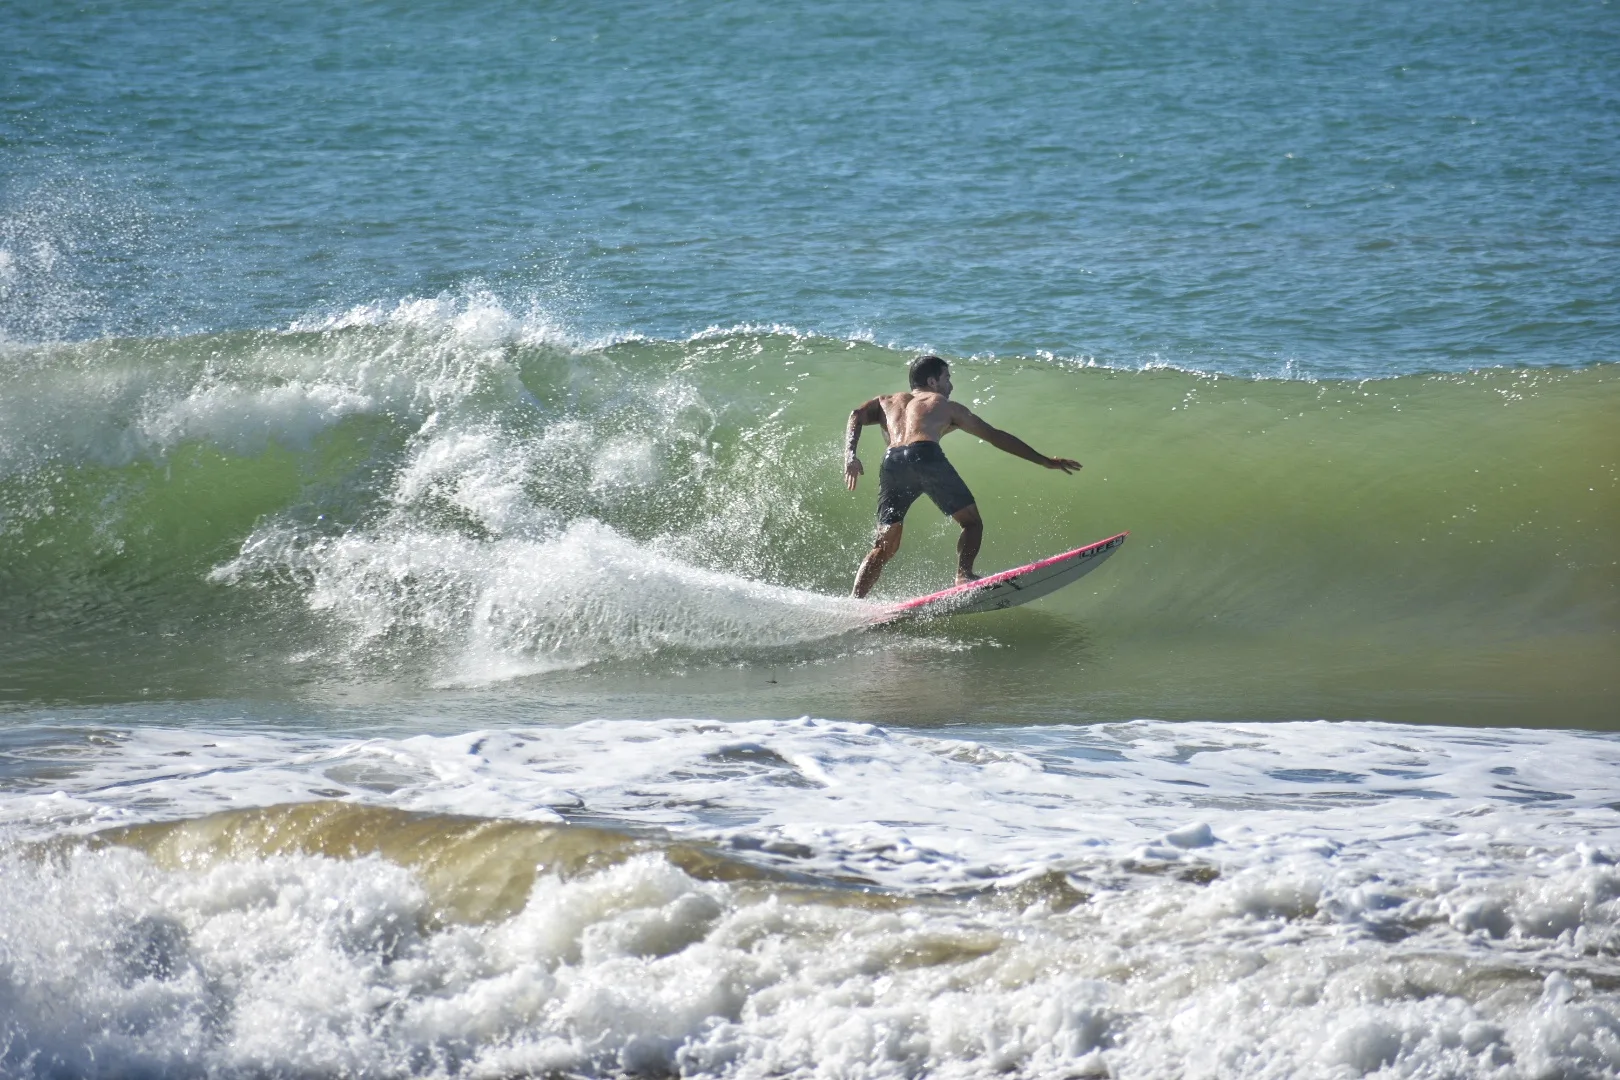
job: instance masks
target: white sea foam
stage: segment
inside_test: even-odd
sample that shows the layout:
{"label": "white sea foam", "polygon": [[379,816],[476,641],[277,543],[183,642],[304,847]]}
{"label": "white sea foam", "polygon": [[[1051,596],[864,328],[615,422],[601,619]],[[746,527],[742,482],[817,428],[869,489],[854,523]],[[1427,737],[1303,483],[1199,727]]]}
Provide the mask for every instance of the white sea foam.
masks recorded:
{"label": "white sea foam", "polygon": [[871,613],[858,602],[760,583],[694,567],[631,542],[598,522],[585,520],[543,538],[521,536],[479,541],[444,532],[378,529],[303,544],[291,534],[262,533],[244,549],[244,555],[215,571],[214,580],[227,584],[266,566],[296,574],[306,582],[306,603],[345,628],[347,646],[358,658],[369,643],[400,634],[428,638],[442,663],[436,677],[443,684],[477,684],[611,659],[631,658],[670,649],[710,650],[770,648],[829,637],[866,626]]}
{"label": "white sea foam", "polygon": [[[695,1075],[1038,1076],[1609,1076],[1619,1067],[1620,815],[1610,805],[1620,745],[1610,737],[1547,732],[1416,729],[1377,724],[1133,724],[973,732],[968,739],[804,719],[730,724],[664,721],[362,740],[174,729],[33,732],[16,747],[58,772],[0,800],[12,841],[317,797],[512,819],[650,826],[804,874],[873,880],[899,899],[876,906],[693,879],[652,852],[569,881],[542,874],[518,913],[479,925],[436,924],[430,896],[410,870],[373,858],[241,857],[169,869],[122,848],[4,861],[0,909],[11,1069],[85,1073],[93,1060],[166,1072],[341,1071],[365,1064],[385,1074],[519,1075],[527,1070],[680,1071]],[[1037,891],[984,900],[926,899],[1023,882]],[[1071,908],[1043,885],[1055,873],[1091,898]]]}
{"label": "white sea foam", "polygon": [[[310,787],[332,788],[331,768],[390,774],[388,804],[404,809],[548,820],[557,795],[627,823],[730,837],[727,829],[812,850],[817,872],[856,874],[899,888],[949,888],[1089,860],[1252,866],[1301,852],[1311,861],[1411,863],[1418,852],[1516,849],[1526,859],[1620,846],[1620,812],[1611,807],[1620,743],[1609,736],[1515,730],[1423,729],[1372,723],[1324,722],[1256,725],[1140,722],[1113,725],[977,731],[975,740],[952,739],[856,724],[806,719],[756,722],[604,721],[572,726],[358,741],[140,728],[82,760],[64,794],[76,803],[95,791],[93,825],[162,818],[306,798]],[[38,825],[53,830],[61,818],[47,806]],[[361,784],[351,794],[369,801],[382,796]]]}

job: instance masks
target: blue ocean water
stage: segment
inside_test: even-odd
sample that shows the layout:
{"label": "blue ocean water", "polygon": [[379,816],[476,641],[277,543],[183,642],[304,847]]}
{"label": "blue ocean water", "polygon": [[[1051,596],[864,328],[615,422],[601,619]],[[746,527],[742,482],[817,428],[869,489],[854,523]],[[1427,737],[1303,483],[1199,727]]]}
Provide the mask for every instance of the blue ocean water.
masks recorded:
{"label": "blue ocean water", "polygon": [[1579,365],[1615,359],[1620,337],[1620,191],[1613,148],[1620,143],[1620,16],[1609,2],[1233,3],[858,4],[408,3],[238,5],[215,3],[4,4],[0,64],[0,237],[9,253],[0,323],[13,339],[272,327],[353,304],[487,286],[516,306],[536,306],[577,332],[679,337],[710,326],[779,325],[965,354],[1080,356],[1127,368],[1155,362],[1206,370],[1364,375],[1505,365]]}

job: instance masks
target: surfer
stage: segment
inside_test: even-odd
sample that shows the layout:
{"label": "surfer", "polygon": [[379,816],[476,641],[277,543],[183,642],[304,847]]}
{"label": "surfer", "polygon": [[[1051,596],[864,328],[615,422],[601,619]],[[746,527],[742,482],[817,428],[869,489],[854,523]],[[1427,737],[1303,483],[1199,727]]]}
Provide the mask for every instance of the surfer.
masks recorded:
{"label": "surfer", "polygon": [[983,526],[974,497],[940,449],[939,441],[952,430],[964,430],[1015,456],[1067,474],[1082,467],[1074,460],[1043,456],[1017,437],[991,426],[962,405],[949,400],[953,388],[947,361],[928,354],[913,361],[909,369],[910,391],[877,397],[852,410],[847,426],[845,476],[847,490],[854,491],[864,468],[856,452],[862,426],[876,425],[882,428],[889,447],[880,465],[877,531],[873,546],[862,562],[854,583],[853,596],[865,597],[876,582],[884,566],[900,549],[905,514],[917,498],[926,493],[943,512],[963,528],[958,541],[957,584],[978,580],[972,566],[982,543]]}

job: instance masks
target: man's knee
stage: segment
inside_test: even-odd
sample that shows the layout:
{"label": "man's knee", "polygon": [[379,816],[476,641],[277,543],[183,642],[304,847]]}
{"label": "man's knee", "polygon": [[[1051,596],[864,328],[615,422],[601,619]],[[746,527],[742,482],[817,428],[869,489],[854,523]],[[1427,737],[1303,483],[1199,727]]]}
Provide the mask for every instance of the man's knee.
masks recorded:
{"label": "man's knee", "polygon": [[900,548],[903,533],[901,527],[898,523],[880,529],[874,540],[873,551],[880,558],[886,561],[894,556]]}
{"label": "man's knee", "polygon": [[983,523],[975,503],[963,508],[951,516],[964,530],[982,529]]}

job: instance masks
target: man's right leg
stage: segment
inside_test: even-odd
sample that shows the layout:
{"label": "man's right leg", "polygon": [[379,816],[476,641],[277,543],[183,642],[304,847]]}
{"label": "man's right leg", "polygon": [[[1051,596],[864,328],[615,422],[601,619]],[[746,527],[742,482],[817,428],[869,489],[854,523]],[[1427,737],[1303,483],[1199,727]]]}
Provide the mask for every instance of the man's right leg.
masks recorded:
{"label": "man's right leg", "polygon": [[974,572],[974,562],[980,549],[983,533],[983,523],[975,504],[970,504],[951,516],[963,529],[958,540],[958,564],[955,581],[957,585],[978,579],[979,575]]}
{"label": "man's right leg", "polygon": [[879,529],[872,548],[861,564],[854,584],[853,595],[857,598],[864,598],[876,583],[884,566],[900,548],[904,523],[896,522]]}

